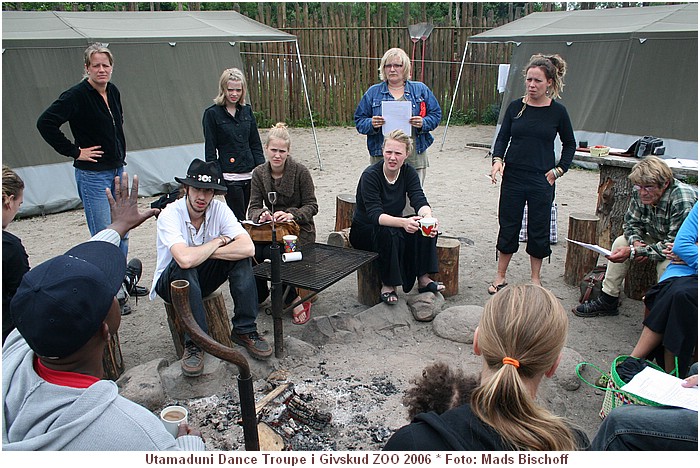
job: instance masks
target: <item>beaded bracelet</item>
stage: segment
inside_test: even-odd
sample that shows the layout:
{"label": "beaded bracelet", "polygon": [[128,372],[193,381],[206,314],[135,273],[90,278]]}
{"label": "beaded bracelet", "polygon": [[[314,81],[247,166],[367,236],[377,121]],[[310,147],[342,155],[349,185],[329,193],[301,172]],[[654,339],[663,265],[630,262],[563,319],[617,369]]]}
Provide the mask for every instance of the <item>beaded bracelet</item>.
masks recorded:
{"label": "beaded bracelet", "polygon": [[499,163],[503,164],[503,158],[501,157],[492,157],[492,165],[496,163],[497,162],[501,162]]}

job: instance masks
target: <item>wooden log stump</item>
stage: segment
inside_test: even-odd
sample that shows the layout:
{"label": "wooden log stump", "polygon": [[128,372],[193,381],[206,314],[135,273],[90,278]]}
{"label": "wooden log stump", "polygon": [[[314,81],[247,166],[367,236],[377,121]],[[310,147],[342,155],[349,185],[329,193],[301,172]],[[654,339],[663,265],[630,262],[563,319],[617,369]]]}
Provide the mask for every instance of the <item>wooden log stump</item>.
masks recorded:
{"label": "wooden log stump", "polygon": [[[568,284],[576,286],[580,283],[586,273],[590,271],[597,265],[598,259],[598,254],[588,249],[573,243],[567,242],[567,249],[565,263],[564,281]],[[567,237],[572,240],[593,244],[597,243],[597,235],[598,217],[582,213],[573,213],[569,215],[568,233]]]}
{"label": "wooden log stump", "polygon": [[357,270],[358,294],[358,301],[362,304],[371,307],[381,302],[380,293],[381,295],[381,284],[382,286],[380,271],[377,259],[365,264]]}
{"label": "wooden log stump", "polygon": [[433,280],[444,283],[445,289],[441,292],[444,297],[456,296],[459,291],[459,263],[460,243],[457,239],[439,236],[437,242],[437,253],[439,265],[439,272],[433,276]]}
{"label": "wooden log stump", "polygon": [[649,288],[658,282],[656,269],[657,263],[652,261],[648,261],[640,263],[632,261],[624,283],[624,292],[627,297],[637,300],[641,300]]}
{"label": "wooden log stump", "polygon": [[[214,340],[227,347],[234,347],[230,338],[231,326],[227,310],[222,292],[218,290],[203,299],[204,303],[206,321],[208,329],[208,333]],[[167,315],[168,323],[178,359],[182,357],[184,350],[184,328],[171,303],[164,302]]]}
{"label": "wooden log stump", "polygon": [[348,248],[352,248],[349,238],[350,229],[349,227],[339,231],[330,233],[327,240],[327,244],[338,247]]}
{"label": "wooden log stump", "polygon": [[118,333],[119,332],[112,333],[104,351],[103,359],[104,379],[116,381],[121,375],[125,369]]}
{"label": "wooden log stump", "polygon": [[340,231],[351,226],[356,203],[356,198],[354,194],[341,194],[337,196],[336,203],[336,214],[335,231]]}
{"label": "wooden log stump", "polygon": [[628,177],[631,168],[603,165],[600,170],[600,178],[596,211],[596,215],[599,220],[597,227],[598,245],[610,249],[615,239],[623,233],[624,216],[628,209],[633,189]]}

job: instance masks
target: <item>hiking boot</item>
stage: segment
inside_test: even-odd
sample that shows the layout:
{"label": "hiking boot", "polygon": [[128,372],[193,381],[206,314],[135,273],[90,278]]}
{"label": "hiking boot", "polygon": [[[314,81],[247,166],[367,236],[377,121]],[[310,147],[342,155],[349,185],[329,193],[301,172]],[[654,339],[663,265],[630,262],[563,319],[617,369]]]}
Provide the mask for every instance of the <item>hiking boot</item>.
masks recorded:
{"label": "hiking boot", "polygon": [[124,283],[127,293],[131,296],[144,296],[148,294],[146,288],[136,286],[142,276],[142,262],[137,258],[132,258],[128,263],[126,269]]}
{"label": "hiking boot", "polygon": [[571,310],[576,316],[581,317],[611,316],[615,316],[619,314],[618,305],[618,298],[610,296],[604,293],[602,293],[600,297],[592,301],[587,301]]}
{"label": "hiking boot", "polygon": [[200,349],[196,344],[190,343],[185,348],[181,362],[181,367],[183,375],[190,377],[196,377],[202,374],[204,367],[204,351]]}
{"label": "hiking boot", "polygon": [[272,355],[272,349],[268,342],[263,338],[259,334],[257,331],[246,334],[239,334],[232,330],[231,335],[231,340],[235,343],[245,347],[251,356],[258,359],[266,359]]}

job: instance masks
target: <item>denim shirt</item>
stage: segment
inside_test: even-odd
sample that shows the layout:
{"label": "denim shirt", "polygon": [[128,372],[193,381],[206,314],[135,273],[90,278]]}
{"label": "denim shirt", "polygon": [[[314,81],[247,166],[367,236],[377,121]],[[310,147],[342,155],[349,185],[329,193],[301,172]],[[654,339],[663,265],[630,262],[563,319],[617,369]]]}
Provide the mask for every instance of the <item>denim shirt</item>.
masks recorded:
{"label": "denim shirt", "polygon": [[[377,129],[373,128],[371,123],[372,117],[381,115],[381,101],[391,101],[395,100],[389,91],[387,82],[383,81],[370,87],[362,98],[355,111],[354,118],[358,132],[367,136],[367,146],[371,156],[381,156],[384,138],[381,127]],[[435,140],[429,132],[435,129],[440,124],[442,113],[439,104],[430,89],[423,82],[405,81],[404,99],[412,103],[412,116],[420,115],[421,103],[425,102],[427,114],[423,116],[423,128],[414,130],[416,153],[423,153]]]}

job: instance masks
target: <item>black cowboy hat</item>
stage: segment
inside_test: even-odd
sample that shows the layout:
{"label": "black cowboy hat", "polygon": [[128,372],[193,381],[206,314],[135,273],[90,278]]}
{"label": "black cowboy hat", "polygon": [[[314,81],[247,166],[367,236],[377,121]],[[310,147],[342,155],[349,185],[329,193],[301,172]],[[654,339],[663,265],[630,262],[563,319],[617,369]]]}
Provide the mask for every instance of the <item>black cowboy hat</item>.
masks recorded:
{"label": "black cowboy hat", "polygon": [[176,181],[182,184],[202,189],[214,189],[216,195],[222,195],[227,193],[227,188],[222,183],[222,174],[218,164],[216,161],[205,162],[200,159],[194,159],[188,169],[186,178],[181,178],[175,177]]}

